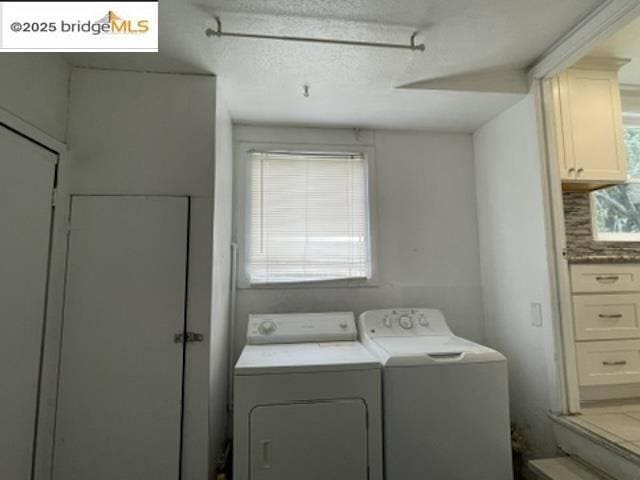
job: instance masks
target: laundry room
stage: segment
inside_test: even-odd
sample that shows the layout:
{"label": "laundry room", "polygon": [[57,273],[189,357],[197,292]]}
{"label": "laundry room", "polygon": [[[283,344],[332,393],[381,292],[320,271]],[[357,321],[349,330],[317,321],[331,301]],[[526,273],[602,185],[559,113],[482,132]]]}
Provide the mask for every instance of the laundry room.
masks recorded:
{"label": "laundry room", "polygon": [[638,209],[633,191],[639,154],[640,2],[636,0],[349,1],[151,0],[100,2],[0,2],[0,246],[0,382],[0,480],[572,480],[637,480],[640,474],[639,346],[636,218],[620,212]]}

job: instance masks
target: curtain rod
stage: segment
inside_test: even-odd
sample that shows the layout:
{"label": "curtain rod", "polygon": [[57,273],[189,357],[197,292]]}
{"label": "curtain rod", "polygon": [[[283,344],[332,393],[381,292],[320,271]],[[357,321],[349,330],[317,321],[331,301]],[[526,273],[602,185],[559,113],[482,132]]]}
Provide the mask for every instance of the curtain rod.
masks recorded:
{"label": "curtain rod", "polygon": [[415,32],[411,35],[409,44],[382,43],[346,40],[317,38],[292,36],[278,36],[262,34],[235,33],[231,32],[223,32],[220,17],[215,17],[217,25],[217,30],[208,27],[205,32],[206,36],[210,37],[214,36],[219,37],[231,37],[288,41],[342,45],[382,48],[411,50],[412,51],[425,51],[425,44],[415,44],[415,38],[418,32]]}

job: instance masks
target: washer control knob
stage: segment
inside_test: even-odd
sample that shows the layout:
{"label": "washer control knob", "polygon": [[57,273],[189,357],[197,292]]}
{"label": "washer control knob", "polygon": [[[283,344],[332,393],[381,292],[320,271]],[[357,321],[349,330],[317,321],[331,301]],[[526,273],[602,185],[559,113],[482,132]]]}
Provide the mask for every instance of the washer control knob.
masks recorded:
{"label": "washer control knob", "polygon": [[422,326],[427,327],[429,326],[429,322],[427,318],[422,314],[419,318],[419,324]]}
{"label": "washer control knob", "polygon": [[413,326],[413,322],[411,318],[407,315],[402,315],[399,320],[399,323],[402,328],[407,329],[411,329]]}
{"label": "washer control knob", "polygon": [[390,316],[389,317],[388,315],[384,317],[383,322],[384,326],[388,328],[391,328],[392,324],[392,320]]}
{"label": "washer control knob", "polygon": [[276,329],[277,328],[275,323],[271,320],[267,320],[262,322],[258,325],[258,330],[260,334],[265,335],[270,335],[274,333]]}

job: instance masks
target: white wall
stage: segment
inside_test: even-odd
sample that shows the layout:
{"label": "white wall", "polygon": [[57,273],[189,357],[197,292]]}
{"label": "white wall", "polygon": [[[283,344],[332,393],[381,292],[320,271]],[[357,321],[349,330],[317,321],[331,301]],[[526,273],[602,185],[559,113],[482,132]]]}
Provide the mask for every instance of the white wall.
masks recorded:
{"label": "white wall", "polygon": [[231,256],[233,185],[233,152],[231,120],[224,104],[220,90],[218,89],[216,101],[215,150],[215,181],[214,196],[212,296],[211,317],[210,380],[210,434],[212,459],[216,461],[224,448],[227,437],[227,411],[229,332],[230,318]]}
{"label": "white wall", "polygon": [[[248,313],[348,310],[358,313],[368,309],[391,307],[425,306],[443,309],[455,333],[479,341],[483,339],[478,247],[472,148],[472,140],[469,134],[386,131],[365,131],[316,129],[235,126],[233,142],[262,142],[338,145],[369,145],[375,147],[377,213],[377,241],[379,280],[375,287],[311,288],[262,288],[240,289],[237,294],[236,339],[236,353],[244,343]],[[245,190],[237,185],[240,179],[236,178],[237,196]],[[236,155],[235,163],[247,160]]]}
{"label": "white wall", "polygon": [[[483,295],[486,341],[507,356],[510,375],[510,395],[513,420],[528,427],[531,442],[536,455],[550,455],[556,452],[547,412],[557,408],[559,387],[554,356],[553,323],[551,302],[550,271],[545,230],[545,205],[543,197],[541,157],[534,95],[531,94],[522,101],[483,126],[473,134]],[[531,302],[542,303],[543,324],[540,328],[532,326]]]}
{"label": "white wall", "polygon": [[[202,333],[207,341],[189,344],[186,357],[183,454],[183,479],[207,479],[210,467],[209,421],[210,344],[214,215],[214,178],[216,103],[216,82],[214,77],[75,69],[72,74],[68,142],[71,152],[70,193],[99,194],[163,194],[186,195],[191,196],[187,326],[189,330]],[[225,364],[212,366],[225,370]]]}
{"label": "white wall", "polygon": [[3,53],[0,57],[0,107],[34,126],[58,140],[64,141],[67,121],[68,87],[70,69],[65,60],[59,54],[37,54]]}
{"label": "white wall", "polygon": [[192,195],[209,197],[213,196],[214,160],[215,78],[205,76],[139,73],[84,69],[74,69],[72,76],[68,144],[73,153],[73,167],[70,173],[71,189],[73,193],[143,193]]}

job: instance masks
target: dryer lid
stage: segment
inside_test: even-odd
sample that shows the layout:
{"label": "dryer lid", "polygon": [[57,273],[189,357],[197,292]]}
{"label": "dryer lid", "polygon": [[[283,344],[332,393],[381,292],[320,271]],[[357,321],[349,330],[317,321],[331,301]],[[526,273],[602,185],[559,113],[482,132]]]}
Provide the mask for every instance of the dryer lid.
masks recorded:
{"label": "dryer lid", "polygon": [[288,344],[248,345],[243,349],[234,371],[236,375],[254,375],[264,373],[288,373],[369,369],[380,369],[380,363],[362,344],[356,341],[342,341],[340,342],[305,343]]}

